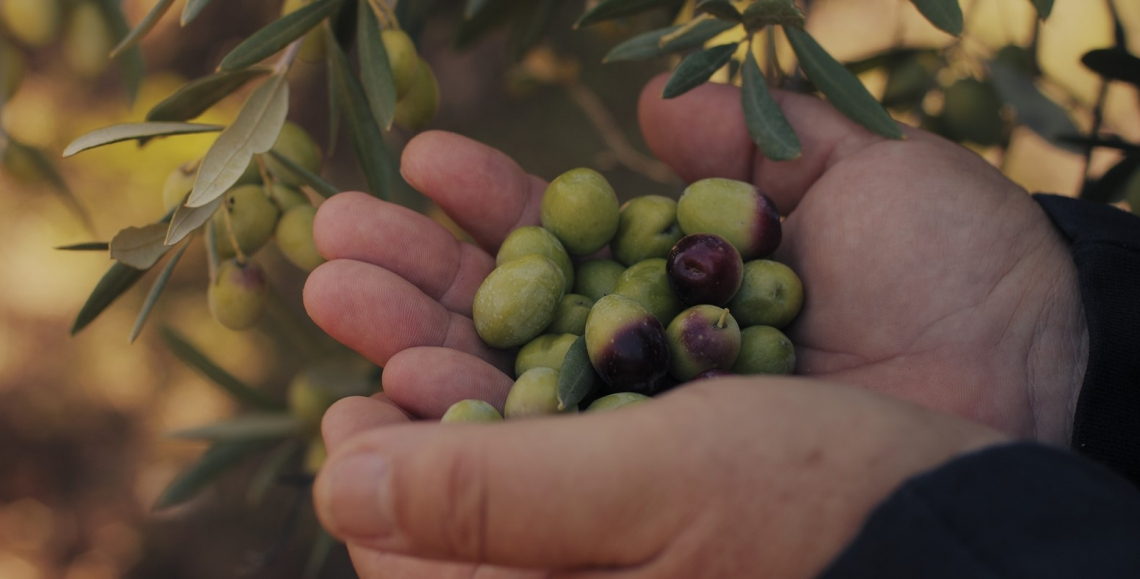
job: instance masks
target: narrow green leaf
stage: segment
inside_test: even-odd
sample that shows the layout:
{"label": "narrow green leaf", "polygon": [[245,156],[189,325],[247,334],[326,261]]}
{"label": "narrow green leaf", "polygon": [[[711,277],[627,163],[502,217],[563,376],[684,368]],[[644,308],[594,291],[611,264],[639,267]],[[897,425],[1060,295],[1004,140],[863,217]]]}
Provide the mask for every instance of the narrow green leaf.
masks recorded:
{"label": "narrow green leaf", "polygon": [[329,73],[336,84],[337,95],[340,99],[339,105],[344,115],[353,146],[354,153],[363,172],[371,194],[386,200],[390,194],[394,173],[378,124],[372,115],[363,89],[352,72],[351,66],[346,56],[335,42],[327,42],[328,47],[327,54],[329,65]]}
{"label": "narrow green leaf", "polygon": [[1111,48],[1092,50],[1082,56],[1081,61],[1085,66],[1107,80],[1115,80],[1125,82],[1140,87],[1140,58],[1120,48]]}
{"label": "narrow green leaf", "polygon": [[176,267],[189,245],[187,242],[174,254],[155,281],[143,304],[129,337],[129,342],[133,343],[141,332],[150,314],[166,286]]}
{"label": "narrow green leaf", "polygon": [[147,113],[146,120],[151,121],[186,121],[198,116],[251,80],[269,73],[272,69],[265,67],[256,67],[236,71],[215,73],[190,82],[156,105]]}
{"label": "narrow green leaf", "polygon": [[696,11],[707,13],[719,19],[731,21],[738,23],[743,22],[743,17],[740,11],[728,0],[705,0],[696,6]]}
{"label": "narrow green leaf", "polygon": [[557,387],[557,394],[559,402],[559,411],[578,405],[591,391],[597,382],[597,376],[589,359],[584,336],[580,336],[574,342],[565,355],[559,375]]}
{"label": "narrow green leaf", "polygon": [[191,207],[184,205],[177,207],[169,225],[165,242],[166,245],[174,245],[208,222],[220,206],[223,198],[219,197],[203,207]]}
{"label": "narrow green leaf", "polygon": [[526,9],[520,10],[514,21],[508,41],[509,54],[516,61],[521,61],[525,55],[541,41],[552,23],[559,4],[559,0],[535,0],[526,5]]}
{"label": "narrow green leaf", "polygon": [[[119,63],[123,81],[126,86],[129,102],[133,104],[137,98],[145,72],[145,65],[141,50],[137,45],[123,51],[116,59]],[[99,5],[108,23],[113,39],[117,41],[126,38],[131,32],[130,26],[123,14],[120,5],[120,0],[99,0]]]}
{"label": "narrow green leaf", "polygon": [[298,419],[287,413],[273,413],[271,414],[251,414],[243,415],[224,421],[199,427],[172,432],[167,434],[169,438],[200,440],[215,442],[227,441],[272,440],[280,440],[301,432],[303,425]]}
{"label": "narrow green leaf", "polygon": [[55,247],[56,250],[71,251],[105,251],[109,250],[109,242],[83,242],[69,245]]}
{"label": "narrow green leaf", "polygon": [[148,225],[141,228],[131,227],[122,230],[114,236],[110,244],[110,252],[112,258],[131,267],[142,270],[149,270],[171,248],[163,243],[167,229],[167,225],[162,223]]}
{"label": "narrow green leaf", "polygon": [[344,0],[319,0],[286,15],[259,30],[242,42],[223,58],[219,66],[220,71],[233,71],[253,65],[278,52],[311,30],[340,7]]}
{"label": "narrow green leaf", "polygon": [[220,442],[211,446],[200,459],[172,481],[158,498],[154,506],[154,510],[160,510],[175,506],[190,500],[211,483],[230,470],[237,466],[247,457],[267,447],[269,443],[265,441],[243,441],[239,442]]}
{"label": "narrow green leaf", "polygon": [[212,0],[188,0],[181,15],[180,22],[183,27],[187,25],[197,17],[202,11]]}
{"label": "narrow green leaf", "polygon": [[301,447],[301,442],[296,439],[288,439],[281,443],[266,459],[251,479],[246,496],[246,502],[248,506],[253,507],[260,505],[268,491],[276,482],[278,477]]}
{"label": "narrow green leaf", "polygon": [[111,51],[110,55],[113,59],[126,50],[136,46],[143,37],[150,32],[166,13],[173,4],[175,0],[158,0],[154,6],[133,30]]}
{"label": "narrow green leaf", "polygon": [[473,18],[476,14],[480,12],[484,6],[488,4],[489,0],[467,0],[464,11],[464,18],[469,19]]}
{"label": "narrow green leaf", "polygon": [[750,49],[742,73],[742,104],[746,125],[753,140],[767,158],[778,161],[794,160],[800,157],[802,149],[799,139],[780,108],[771,96],[763,74]]}
{"label": "narrow green leaf", "polygon": [[380,25],[368,2],[364,1],[358,3],[358,26],[357,37],[359,49],[360,75],[361,83],[373,116],[377,121],[381,129],[387,130],[392,126],[397,99],[396,89],[390,66],[390,62],[380,32]]}
{"label": "narrow green leaf", "polygon": [[673,0],[601,0],[590,10],[583,14],[575,24],[575,28],[634,14],[673,4]]}
{"label": "narrow green leaf", "polygon": [[285,409],[285,405],[269,397],[260,391],[249,386],[216,364],[181,335],[171,328],[164,326],[161,330],[162,338],[174,355],[186,364],[219,386],[238,401],[256,408],[269,411],[280,411]]}
{"label": "narrow green leaf", "polygon": [[222,196],[244,173],[254,154],[264,153],[272,147],[285,123],[289,104],[289,88],[283,73],[270,78],[252,94],[243,106],[236,119],[217,139],[203,159],[193,190],[186,204],[191,207],[201,207]]}
{"label": "narrow green leaf", "polygon": [[274,158],[278,163],[286,168],[296,180],[300,181],[303,185],[307,185],[319,194],[326,198],[341,192],[342,190],[323,178],[301,166],[291,159],[271,150],[268,154]]}
{"label": "narrow green leaf", "polygon": [[805,22],[805,17],[792,0],[757,0],[742,13],[744,25],[748,30],[757,31],[769,25],[778,25],[790,28],[803,29]]}
{"label": "narrow green leaf", "polygon": [[1054,4],[1054,0],[1031,0],[1038,14],[1038,18],[1041,20],[1046,20],[1050,15]]}
{"label": "narrow green leaf", "polygon": [[699,47],[716,36],[735,27],[736,23],[715,19],[708,19],[698,23],[686,32],[663,43],[662,40],[681,30],[682,26],[678,25],[641,34],[622,43],[611,50],[604,58],[604,62],[628,61],[655,58],[674,52]]}
{"label": "narrow green leaf", "polygon": [[483,8],[471,18],[465,19],[460,22],[455,34],[455,48],[460,49],[468,46],[487,32],[509,21],[514,16],[519,4],[516,0],[488,0]]}
{"label": "narrow green leaf", "polygon": [[963,14],[957,0],[910,0],[920,13],[933,25],[943,31],[955,36],[960,36],[963,29]]}
{"label": "narrow green leaf", "polygon": [[98,129],[79,137],[67,146],[62,155],[66,158],[86,150],[124,141],[157,137],[222,131],[225,127],[217,125],[174,122],[145,122],[114,125]]}
{"label": "narrow green leaf", "polygon": [[99,281],[78,314],[70,332],[73,336],[86,327],[113,302],[135,284],[146,272],[115,262]]}
{"label": "narrow green leaf", "polygon": [[830,101],[833,105],[845,115],[866,128],[881,135],[891,138],[899,139],[903,137],[901,128],[882,107],[855,76],[833,58],[805,31],[792,27],[784,27],[785,33],[795,52],[802,68],[808,77]]}
{"label": "narrow green leaf", "polygon": [[1129,143],[1117,136],[1110,136],[1102,138],[1092,138],[1077,134],[1058,137],[1064,142],[1081,147],[1082,151],[1087,148],[1091,148],[1095,147],[1116,149],[1128,153],[1140,152],[1140,144]]}
{"label": "narrow green leaf", "polygon": [[1077,135],[1082,133],[1062,106],[1051,100],[1038,89],[1031,76],[1005,63],[994,61],[990,63],[990,78],[1003,101],[1013,107],[1019,123],[1029,128],[1055,146],[1079,154],[1084,153],[1084,148],[1064,141],[1061,137]]}
{"label": "narrow green leaf", "polygon": [[302,579],[318,579],[322,571],[333,548],[336,544],[336,539],[324,529],[319,527],[317,531],[317,536],[314,541],[313,547],[302,574]]}
{"label": "narrow green leaf", "polygon": [[718,70],[730,61],[738,46],[737,42],[713,47],[687,56],[677,67],[663,90],[662,98],[669,99],[674,98],[704,83]]}
{"label": "narrow green leaf", "polygon": [[0,155],[10,162],[17,162],[30,166],[35,172],[37,177],[46,182],[82,222],[89,233],[94,233],[94,226],[86,209],[74,194],[54,164],[44,152],[38,149],[19,142],[4,134],[0,130]]}

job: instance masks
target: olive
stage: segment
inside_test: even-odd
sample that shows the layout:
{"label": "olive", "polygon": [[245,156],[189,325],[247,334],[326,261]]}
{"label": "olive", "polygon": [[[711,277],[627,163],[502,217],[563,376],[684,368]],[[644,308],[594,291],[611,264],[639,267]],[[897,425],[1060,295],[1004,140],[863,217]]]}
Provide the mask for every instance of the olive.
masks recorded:
{"label": "olive", "polygon": [[617,231],[619,222],[619,203],[612,187],[599,172],[586,168],[578,168],[566,172],[552,181],[544,193],[541,204],[541,221],[543,226],[556,235],[570,255],[581,256],[592,254],[608,244]]}
{"label": "olive", "polygon": [[611,243],[611,250],[616,260],[627,266],[631,266],[647,259],[666,257],[672,248],[684,235],[677,221],[677,202],[667,197],[652,195],[634,198],[621,206],[618,229]]}
{"label": "olive", "polygon": [[643,261],[629,267],[622,273],[614,287],[612,293],[632,299],[647,308],[662,324],[666,324],[685,308],[674,293],[669,282],[665,258],[651,258]]}
{"label": "olive", "polygon": [[313,223],[317,209],[310,205],[298,205],[286,211],[277,224],[275,231],[275,237],[278,248],[289,261],[306,272],[310,272],[325,261],[317,250],[313,236]]}
{"label": "olive", "polygon": [[615,410],[619,408],[634,406],[650,401],[651,398],[642,394],[631,392],[620,392],[598,398],[585,410],[588,412],[601,412]]}
{"label": "olive", "polygon": [[508,262],[497,268],[485,279],[475,294],[473,306],[473,319],[477,332],[484,342],[496,348],[506,348],[522,345],[539,335],[550,325],[563,294],[564,278],[558,266],[546,256],[530,254]]}
{"label": "olive", "polygon": [[793,343],[778,329],[767,326],[752,326],[741,331],[741,341],[740,352],[731,369],[738,374],[791,374],[795,367],[795,355]]}
{"label": "olive", "polygon": [[626,268],[621,264],[613,260],[605,259],[585,261],[577,268],[574,293],[583,295],[595,302],[604,296],[613,292],[618,280]]}
{"label": "olive", "polygon": [[783,328],[796,318],[802,307],[803,301],[803,288],[801,280],[789,267],[778,262],[767,260],[754,260],[744,264],[743,280],[739,290],[728,305],[739,323],[745,327],[763,325]]}
{"label": "olive", "polygon": [[208,286],[207,294],[209,309],[214,319],[224,326],[232,330],[242,330],[251,327],[258,322],[264,313],[267,303],[268,285],[264,270],[255,262],[251,261],[241,264],[234,260],[227,260],[220,264],[216,273],[216,277]]}
{"label": "olive", "polygon": [[687,381],[704,371],[712,369],[726,370],[732,367],[741,349],[741,332],[739,326],[726,309],[708,305],[698,305],[684,311],[671,322],[666,330],[671,356],[670,374],[680,381]]}
{"label": "olive", "polygon": [[645,307],[626,297],[611,294],[598,300],[588,316],[585,335],[588,356],[597,373],[609,387],[607,393],[630,391],[651,395],[660,387],[660,380],[667,373],[670,361],[668,344],[663,325]]}
{"label": "olive", "polygon": [[507,262],[524,255],[535,254],[543,255],[551,259],[561,270],[566,280],[564,291],[568,293],[573,290],[574,274],[573,265],[563,246],[553,234],[543,228],[535,226],[526,226],[513,230],[501,245],[496,257],[496,265],[500,266]]}
{"label": "olive", "polygon": [[710,234],[693,234],[685,237],[675,245],[666,261],[667,280],[677,297],[687,305],[709,304],[719,306],[726,306],[741,287],[743,272],[743,263],[740,255],[731,243],[719,236]]}
{"label": "olive", "polygon": [[559,304],[553,320],[546,331],[553,334],[572,334],[578,336],[584,335],[586,320],[590,310],[594,306],[594,301],[585,296],[577,294],[565,294]]}
{"label": "olive", "polygon": [[522,347],[517,354],[515,364],[515,375],[520,376],[528,370],[538,367],[545,367],[555,369],[560,369],[567,352],[578,336],[570,334],[546,334],[532,340]]}
{"label": "olive", "polygon": [[772,201],[751,184],[727,179],[711,178],[698,181],[688,186],[678,201],[677,216],[681,228],[686,235],[698,233],[710,233],[726,238],[738,251],[744,260],[766,257],[776,250],[782,238],[782,227],[777,209]]}
{"label": "olive", "polygon": [[511,419],[565,413],[575,413],[579,409],[575,406],[560,411],[557,390],[559,371],[551,368],[538,367],[527,371],[518,377],[507,396],[504,408],[504,415],[507,420]]}
{"label": "olive", "polygon": [[477,423],[500,422],[504,419],[492,405],[482,400],[466,399],[455,403],[450,406],[441,419],[440,423]]}

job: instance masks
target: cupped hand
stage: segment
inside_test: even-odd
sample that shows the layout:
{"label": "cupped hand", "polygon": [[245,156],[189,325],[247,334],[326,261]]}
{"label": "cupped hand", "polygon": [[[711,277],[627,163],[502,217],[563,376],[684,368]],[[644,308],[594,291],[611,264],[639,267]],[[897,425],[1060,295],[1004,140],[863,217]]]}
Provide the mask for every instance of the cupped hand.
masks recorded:
{"label": "cupped hand", "polygon": [[[855,125],[818,98],[784,93],[775,95],[803,142],[804,155],[794,162],[771,162],[760,156],[745,130],[736,87],[709,84],[671,101],[660,100],[661,78],[644,91],[639,115],[648,145],[686,181],[715,176],[751,181],[772,197],[784,216],[784,241],[775,258],[790,265],[804,281],[806,305],[788,332],[797,348],[797,373],[869,389],[987,424],[1014,436],[1065,444],[1087,352],[1087,337],[1074,268],[1063,241],[1028,195],[973,153],[930,134],[908,128],[906,141],[885,140]],[[329,262],[311,274],[304,293],[309,315],[331,335],[385,367],[384,388],[393,401],[419,417],[438,417],[459,398],[480,398],[501,406],[510,384],[511,353],[490,349],[479,340],[470,317],[474,291],[494,266],[494,250],[514,227],[538,224],[538,207],[546,184],[497,151],[456,135],[435,132],[419,135],[405,150],[401,169],[408,182],[429,197],[471,235],[475,245],[458,242],[439,224],[410,210],[359,194],[340,194],[323,204],[314,227],[317,246]]]}

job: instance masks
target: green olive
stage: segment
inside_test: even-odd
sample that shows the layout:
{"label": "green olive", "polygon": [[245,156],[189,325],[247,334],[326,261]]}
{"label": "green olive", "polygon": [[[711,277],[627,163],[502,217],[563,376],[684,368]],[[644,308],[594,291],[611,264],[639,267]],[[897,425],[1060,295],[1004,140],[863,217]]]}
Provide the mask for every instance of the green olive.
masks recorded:
{"label": "green olive", "polygon": [[677,202],[667,197],[652,195],[634,198],[621,206],[618,229],[611,243],[611,250],[616,260],[627,266],[631,266],[647,259],[667,257],[673,246],[684,236],[677,221]]}
{"label": "green olive", "polygon": [[572,334],[578,336],[584,335],[585,325],[590,309],[594,306],[594,301],[585,296],[577,294],[566,294],[560,302],[554,318],[547,331],[554,334]]}
{"label": "green olive", "polygon": [[522,345],[541,334],[552,321],[563,294],[564,278],[558,266],[546,256],[530,254],[508,262],[494,270],[484,281],[476,292],[473,305],[473,319],[477,332],[484,342],[496,348],[507,348]]}
{"label": "green olive", "polygon": [[678,202],[677,215],[679,224],[686,235],[701,233],[715,234],[725,239],[735,247],[745,261],[769,255],[776,250],[782,240],[782,227],[779,214],[772,200],[750,183],[718,178],[710,178],[693,183],[686,188]]}
{"label": "green olive", "polygon": [[666,260],[662,258],[650,258],[628,267],[618,279],[611,293],[632,299],[646,308],[663,324],[667,324],[684,309],[684,305],[677,297],[670,286],[666,269]]}
{"label": "green olive", "polygon": [[618,229],[620,211],[617,197],[610,185],[599,172],[586,168],[577,168],[564,173],[551,182],[544,194],[541,204],[541,221],[543,226],[557,236],[571,256],[584,256],[596,252],[611,241]]}
{"label": "green olive", "polygon": [[731,370],[738,374],[791,374],[795,367],[795,356],[794,347],[790,340],[776,328],[765,326],[752,326],[741,331],[740,352]]}
{"label": "green olive", "polygon": [[598,398],[585,410],[588,412],[601,412],[614,410],[625,407],[635,406],[650,401],[650,397],[643,394],[632,392],[620,392]]}
{"label": "green olive", "polygon": [[[298,165],[312,173],[319,174],[322,162],[322,155],[319,147],[309,134],[302,127],[290,121],[286,121],[273,146],[272,151],[291,160]],[[300,179],[296,178],[290,170],[279,162],[271,154],[265,154],[263,158],[269,171],[283,183],[292,187],[299,187],[304,184]]]}
{"label": "green olive", "polygon": [[440,423],[481,423],[500,422],[504,419],[492,405],[482,400],[466,399],[455,403],[450,406],[441,419]]}
{"label": "green olive", "polygon": [[372,394],[376,389],[370,376],[371,368],[363,359],[355,356],[334,356],[320,361],[301,370],[290,382],[287,393],[289,412],[312,432],[319,432],[322,417],[327,409],[338,400],[351,396],[366,396]]}
{"label": "green olive", "polygon": [[507,420],[535,416],[549,415],[561,413],[577,413],[577,406],[560,411],[557,393],[557,387],[559,371],[551,368],[538,367],[530,370],[519,376],[508,394],[504,408],[504,415]]}
{"label": "green olive", "polygon": [[618,280],[626,268],[621,264],[613,260],[605,259],[586,261],[579,265],[576,275],[576,279],[574,287],[574,293],[582,295],[595,302],[614,291]]}
{"label": "green olive", "polygon": [[234,260],[228,260],[220,263],[215,279],[208,287],[207,294],[209,309],[214,319],[224,326],[232,330],[243,330],[251,327],[258,322],[264,313],[267,304],[268,284],[264,271],[256,262],[248,261],[243,265]]}
{"label": "green olive", "polygon": [[[323,62],[326,54],[325,48],[324,31],[320,27],[307,33],[298,54],[298,58],[304,62],[313,63]],[[306,5],[311,4],[314,0],[285,0],[281,12],[282,16],[289,14],[297,10]]]}
{"label": "green olive", "polygon": [[568,293],[573,290],[574,274],[573,265],[563,246],[553,234],[543,228],[535,226],[526,226],[513,230],[501,245],[496,257],[496,265],[498,266],[524,255],[537,254],[548,257],[560,268],[566,280],[564,291]]}
{"label": "green olive", "polygon": [[419,65],[412,83],[411,87],[403,98],[397,102],[394,114],[394,123],[410,131],[415,132],[422,130],[435,118],[439,108],[439,86],[433,71],[426,61],[419,59]]}
{"label": "green olive", "polygon": [[520,376],[528,370],[538,367],[545,367],[555,369],[561,369],[563,361],[567,352],[578,336],[570,334],[547,334],[538,337],[524,345],[519,351],[516,357],[515,368],[515,375]]}
{"label": "green olive", "polygon": [[16,40],[30,47],[43,47],[54,43],[59,36],[64,7],[61,0],[4,0],[0,5],[0,13],[6,29]]}
{"label": "green olive", "polygon": [[311,206],[312,204],[308,196],[299,190],[280,183],[274,183],[270,189],[270,197],[277,207],[283,213],[296,206],[302,205],[307,206]]}
{"label": "green olive", "polygon": [[267,243],[273,235],[280,212],[266,194],[263,185],[246,185],[230,189],[225,195],[222,207],[213,217],[215,234],[219,256],[225,258],[234,256],[235,252],[230,240],[227,217],[223,212],[227,212],[229,222],[243,254],[252,255]]}
{"label": "green olive", "polygon": [[783,328],[789,324],[800,312],[803,302],[803,288],[801,280],[790,268],[781,263],[768,260],[754,260],[744,264],[743,280],[740,288],[728,306],[739,323],[745,327],[761,325]]}
{"label": "green olive", "polygon": [[403,99],[411,90],[418,72],[419,64],[419,57],[415,45],[407,33],[399,29],[386,29],[381,31],[381,38],[387,54],[396,90],[398,100]]}
{"label": "green olive", "polygon": [[317,209],[310,205],[299,205],[290,209],[283,214],[276,226],[275,237],[278,248],[289,261],[306,272],[310,272],[325,261],[316,248],[313,236],[313,223]]}
{"label": "green olive", "polygon": [[316,436],[309,443],[306,450],[303,467],[304,472],[308,474],[316,474],[327,460],[327,449],[320,436]]}
{"label": "green olive", "polygon": [[1006,124],[1001,113],[1003,104],[996,90],[990,83],[971,78],[967,78],[956,82],[944,90],[944,107],[940,122],[950,137],[958,141],[968,141],[983,146],[992,146],[1002,143],[1006,135]]}

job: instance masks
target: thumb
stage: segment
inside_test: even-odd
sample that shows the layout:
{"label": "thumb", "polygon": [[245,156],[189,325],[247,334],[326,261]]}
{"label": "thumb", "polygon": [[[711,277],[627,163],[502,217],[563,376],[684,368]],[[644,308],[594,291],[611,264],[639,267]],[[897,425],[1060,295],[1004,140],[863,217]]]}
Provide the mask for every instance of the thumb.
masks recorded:
{"label": "thumb", "polygon": [[[687,446],[663,424],[665,400],[655,403],[654,413],[631,407],[618,413],[521,421],[495,425],[452,425],[418,424],[379,429],[353,440],[331,456],[317,479],[314,492],[318,515],[327,529],[345,541],[379,551],[428,558],[523,567],[555,568],[630,565],[647,561],[661,551],[699,505],[677,508],[678,489],[685,477],[681,450]],[[666,444],[678,451],[664,458],[644,450]]]}

